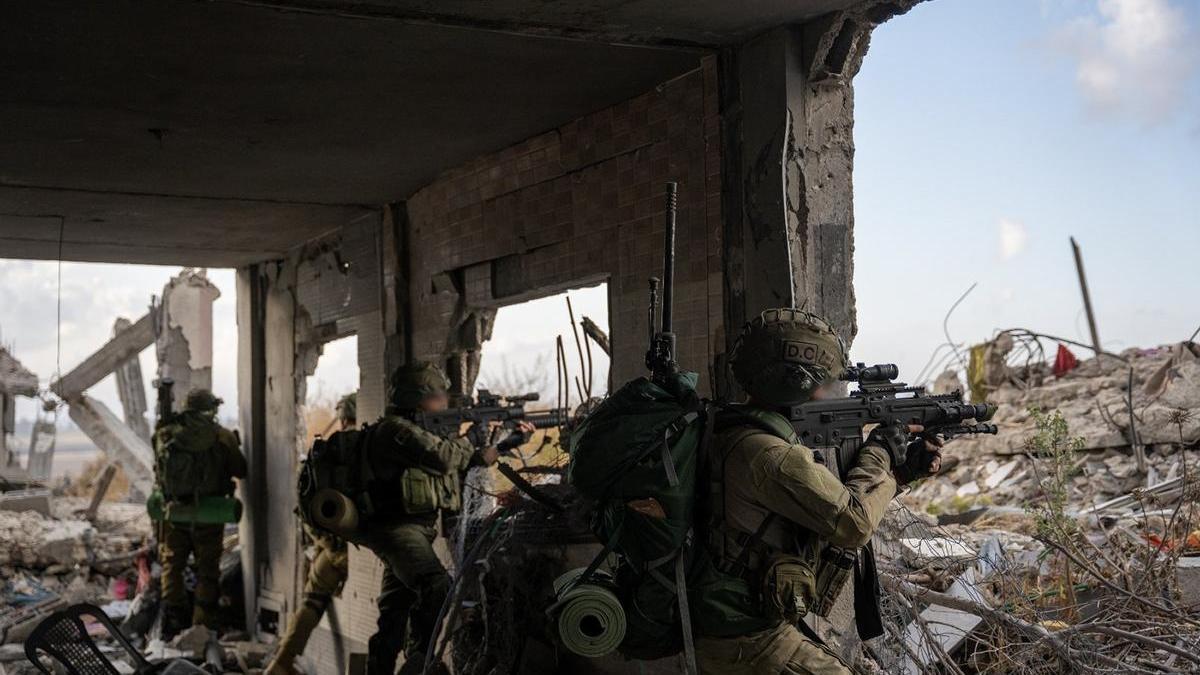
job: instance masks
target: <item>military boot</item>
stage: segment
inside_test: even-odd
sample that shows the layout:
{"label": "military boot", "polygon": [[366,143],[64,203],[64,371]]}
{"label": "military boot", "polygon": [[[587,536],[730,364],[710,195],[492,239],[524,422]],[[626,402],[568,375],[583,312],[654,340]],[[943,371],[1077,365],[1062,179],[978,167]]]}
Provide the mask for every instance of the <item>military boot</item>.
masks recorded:
{"label": "military boot", "polygon": [[161,632],[161,637],[164,642],[168,642],[185,629],[191,626],[190,618],[186,607],[170,606],[164,606],[162,615]]}
{"label": "military boot", "polygon": [[273,659],[265,671],[263,675],[297,675],[294,663],[295,658],[302,653],[312,632],[320,621],[321,614],[305,604],[294,614],[291,622],[281,640],[280,645]]}

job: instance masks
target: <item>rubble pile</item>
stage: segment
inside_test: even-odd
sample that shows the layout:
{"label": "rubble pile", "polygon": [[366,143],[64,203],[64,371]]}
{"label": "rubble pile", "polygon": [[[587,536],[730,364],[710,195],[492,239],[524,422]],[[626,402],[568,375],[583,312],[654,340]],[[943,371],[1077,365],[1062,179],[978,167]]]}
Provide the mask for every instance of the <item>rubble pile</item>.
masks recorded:
{"label": "rubble pile", "polygon": [[121,557],[144,546],[150,535],[150,524],[143,505],[114,503],[101,505],[95,522],[74,518],[74,512],[85,508],[87,500],[60,498],[53,504],[59,517],[43,515],[35,511],[0,511],[0,538],[6,545],[0,549],[0,576],[7,578],[16,569],[52,574]]}
{"label": "rubble pile", "polygon": [[[121,619],[126,615],[139,586],[146,582],[139,579],[139,569],[151,536],[150,522],[142,504],[102,503],[92,521],[81,518],[90,500],[82,498],[58,497],[50,505],[50,515],[34,510],[0,510],[0,583],[0,606],[6,609],[0,616],[0,644],[18,646],[39,622],[55,611],[77,603],[97,604],[114,618]],[[8,663],[6,673],[17,666]]]}
{"label": "rubble pile", "polygon": [[[938,671],[1050,673],[1066,672],[1200,672],[1200,346],[1187,343],[1080,361],[1058,358],[1074,367],[1056,374],[1048,363],[1014,365],[994,357],[987,362],[986,401],[1000,406],[993,419],[1000,433],[955,440],[947,446],[943,472],[916,485],[895,502],[877,539],[885,598],[886,638],[865,647],[887,673]],[[985,351],[993,356],[1006,350],[993,344]]]}
{"label": "rubble pile", "polygon": [[[1074,436],[1082,439],[1069,489],[1071,505],[1082,512],[1138,489],[1178,481],[1187,467],[1200,467],[1200,454],[1193,448],[1200,439],[1200,346],[1188,343],[1150,349],[1129,349],[1119,356],[1128,363],[1107,355],[1085,360],[1061,377],[1055,377],[1045,365],[1011,369],[999,378],[1004,384],[986,394],[988,402],[999,406],[993,420],[1000,433],[959,438],[946,447],[947,467],[943,474],[916,487],[904,499],[909,506],[936,514],[958,513],[983,506],[1024,507],[1039,494],[1035,461],[1027,454],[1026,442],[1036,431],[1031,409],[1060,412]],[[1146,459],[1143,472],[1130,439],[1129,391],[1132,373],[1133,430]]]}
{"label": "rubble pile", "polygon": [[1057,410],[1067,420],[1073,434],[1084,439],[1083,450],[1130,448],[1130,400],[1133,408],[1133,424],[1138,443],[1148,446],[1163,444],[1193,443],[1200,439],[1200,344],[1181,343],[1149,349],[1129,348],[1115,357],[1104,355],[1079,361],[1076,367],[1057,378],[1047,363],[1018,367],[1003,365],[1000,376],[990,375],[1004,383],[986,391],[986,401],[999,406],[993,420],[1000,428],[1000,434],[977,436],[956,441],[953,448],[960,455],[1009,455],[1023,452],[1025,439],[1034,431],[1034,423],[1028,409]]}

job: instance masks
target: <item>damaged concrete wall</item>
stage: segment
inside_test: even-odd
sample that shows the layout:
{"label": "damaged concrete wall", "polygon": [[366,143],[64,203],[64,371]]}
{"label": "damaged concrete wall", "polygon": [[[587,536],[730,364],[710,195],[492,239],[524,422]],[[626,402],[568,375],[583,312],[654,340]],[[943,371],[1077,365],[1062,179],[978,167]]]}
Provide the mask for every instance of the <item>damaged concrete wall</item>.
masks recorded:
{"label": "damaged concrete wall", "polygon": [[[853,283],[853,79],[865,57],[871,31],[880,23],[911,8],[918,0],[893,2],[868,1],[849,10],[830,13],[804,25],[779,27],[721,55],[721,109],[723,164],[725,318],[728,326],[740,326],[766,308],[785,306],[802,307],[827,317],[849,344],[857,332]],[[852,594],[845,592],[827,620],[815,619],[817,630],[834,638],[848,655],[858,642],[853,627]],[[739,392],[723,363],[716,368],[721,394],[735,397]],[[738,332],[731,330],[727,337],[730,350]]]}
{"label": "damaged concrete wall", "polygon": [[[131,429],[148,443],[150,442],[150,427],[145,415],[147,406],[144,383],[139,359],[136,355],[114,370],[119,398],[122,404],[125,422]],[[122,317],[114,322],[114,338],[133,325],[129,319]]]}
{"label": "damaged concrete wall", "polygon": [[[369,383],[361,388],[359,409],[365,420],[382,413],[384,336],[380,308],[380,218],[376,215],[345,226],[292,252],[287,258],[238,270],[239,380],[239,414],[251,473],[241,492],[247,509],[242,522],[243,568],[247,583],[248,618],[257,628],[265,628],[261,619],[276,618],[276,632],[284,630],[289,613],[296,608],[303,586],[300,527],[295,515],[295,477],[299,459],[307,450],[303,411],[307,379],[315,370],[324,343],[350,334],[359,335],[360,374]],[[345,671],[336,664],[349,651],[362,651],[366,647],[342,636],[337,617],[353,612],[335,607],[310,644],[309,653],[322,663],[322,672]]]}
{"label": "damaged concrete wall", "polygon": [[181,410],[190,390],[202,388],[211,389],[213,352],[212,303],[221,295],[216,286],[211,283],[203,270],[185,269],[167,283],[163,290],[156,331],[156,351],[158,362],[158,377],[174,379],[173,409]]}
{"label": "damaged concrete wall", "polygon": [[613,345],[613,380],[619,382],[641,374],[645,348],[647,277],[661,276],[664,182],[679,181],[675,322],[682,365],[706,376],[714,345],[722,344],[720,237],[720,158],[715,59],[706,58],[697,69],[630,100],[586,116],[507,149],[481,157],[451,171],[410,197],[400,218],[412,257],[408,301],[411,318],[413,356],[446,364],[463,388],[468,390],[478,369],[477,347],[489,333],[495,307],[607,280]]}
{"label": "damaged concrete wall", "polygon": [[[795,305],[827,316],[849,343],[857,332],[853,286],[853,76],[859,71],[874,26],[913,7],[917,0],[893,2],[865,2],[849,10],[831,13],[801,26],[781,26],[721,55],[724,208],[726,319],[729,326],[738,326],[768,307]],[[730,331],[730,347],[737,332]]]}
{"label": "damaged concrete wall", "polygon": [[[100,402],[88,397],[85,391],[111,373],[137,360],[138,354],[154,341],[158,314],[152,310],[135,322],[119,322],[115,328],[113,338],[69,372],[51,383],[51,390],[68,403],[70,416],[89,437],[113,460],[121,464],[129,477],[134,494],[148,495],[152,484],[153,452],[147,435],[135,426],[127,425]],[[125,390],[122,394],[123,404],[129,392]]]}
{"label": "damaged concrete wall", "polygon": [[[624,381],[644,371],[646,278],[660,273],[662,249],[663,182],[680,182],[677,246],[676,327],[682,366],[701,372],[707,394],[710,365],[727,350],[726,330],[767,307],[794,303],[827,314],[849,340],[855,331],[852,279],[852,79],[862,59],[871,27],[914,3],[869,3],[804,26],[778,28],[740,48],[700,60],[697,69],[634,98],[453,169],[402,202],[385,206],[370,245],[358,246],[350,227],[321,238],[282,262],[239,272],[239,325],[244,316],[264,343],[256,347],[242,334],[243,370],[261,367],[259,402],[249,402],[254,387],[244,386],[243,425],[259,406],[268,428],[253,434],[259,468],[274,474],[246,522],[253,525],[261,595],[278,592],[294,603],[299,579],[286,591],[284,566],[298,570],[292,477],[300,428],[295,413],[314,348],[326,340],[352,333],[359,335],[360,420],[382,414],[387,373],[403,361],[419,357],[445,365],[461,390],[469,390],[479,367],[478,349],[489,336],[497,307],[608,280],[614,381]],[[369,551],[353,549],[348,585],[312,639],[308,653],[324,672],[344,671],[347,653],[361,651],[374,628],[380,564]],[[254,296],[242,308],[242,292]],[[250,364],[257,353],[266,365]]]}

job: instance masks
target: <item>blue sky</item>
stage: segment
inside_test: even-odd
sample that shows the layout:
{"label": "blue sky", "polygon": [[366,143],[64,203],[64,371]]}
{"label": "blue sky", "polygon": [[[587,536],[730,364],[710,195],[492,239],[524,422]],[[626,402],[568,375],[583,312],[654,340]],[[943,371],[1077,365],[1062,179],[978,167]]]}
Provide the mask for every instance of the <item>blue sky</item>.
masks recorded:
{"label": "blue sky", "polygon": [[[973,282],[980,284],[950,319],[951,335],[963,343],[984,340],[999,328],[1018,326],[1085,340],[1087,333],[1068,241],[1073,234],[1082,244],[1105,347],[1116,349],[1184,340],[1200,323],[1200,58],[1200,3],[1189,0],[932,0],[878,28],[856,85],[856,286],[860,332],[853,354],[858,360],[898,362],[903,376],[912,379],[942,338],[942,317],[953,301]],[[170,268],[63,263],[63,368],[69,368],[103,343],[116,316],[138,317],[175,270]],[[0,342],[15,345],[19,357],[45,379],[55,371],[56,263],[0,260]],[[567,327],[561,298],[500,311],[493,341],[487,345],[484,380],[502,381],[505,357],[517,369],[544,352],[552,362],[553,337]],[[233,272],[218,269],[209,273],[223,294],[215,306],[214,388],[231,404],[235,400],[236,336]],[[357,377],[352,340],[331,345],[310,385],[313,394],[330,400],[354,387]],[[603,287],[573,292],[577,312],[601,320],[605,303]],[[91,392],[116,407],[115,386],[105,381]],[[154,373],[154,356],[142,354],[144,374]],[[26,401],[20,414],[32,417],[34,407]]]}
{"label": "blue sky", "polygon": [[1200,3],[1135,0],[1097,2],[1036,0],[933,0],[878,28],[856,84],[855,170],[856,276],[860,330],[853,355],[862,360],[899,362],[905,375],[913,378],[942,337],[942,315],[973,281],[980,284],[949,320],[952,337],[976,343],[997,329],[1017,326],[1088,341],[1068,238],[1073,234],[1082,246],[1102,341],[1110,350],[1185,340],[1200,323],[1200,117],[1200,83],[1196,50],[1200,40]]}

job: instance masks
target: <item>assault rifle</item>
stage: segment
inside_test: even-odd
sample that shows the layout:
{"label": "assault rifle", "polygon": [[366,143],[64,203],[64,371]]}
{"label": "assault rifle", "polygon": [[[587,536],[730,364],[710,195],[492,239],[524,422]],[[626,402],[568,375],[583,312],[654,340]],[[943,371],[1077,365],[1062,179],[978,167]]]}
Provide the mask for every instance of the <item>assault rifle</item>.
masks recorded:
{"label": "assault rifle", "polygon": [[[802,444],[814,449],[814,454],[821,455],[823,447],[834,449],[824,459],[825,465],[843,480],[854,465],[864,443],[863,430],[866,425],[898,423],[923,426],[926,434],[937,434],[947,439],[966,434],[996,434],[997,426],[988,423],[996,409],[993,405],[964,403],[961,392],[929,396],[922,387],[911,387],[896,380],[899,368],[893,364],[866,365],[860,363],[846,370],[840,379],[858,383],[858,389],[845,398],[815,400],[791,407],[789,418]],[[866,640],[884,633],[879,602],[878,574],[872,545],[868,542],[860,551],[830,548],[828,553],[838,566],[853,569],[855,618],[859,636]]]}
{"label": "assault rifle", "polygon": [[425,430],[446,437],[458,437],[464,423],[469,422],[481,433],[489,430],[492,423],[499,423],[502,427],[513,428],[518,421],[529,422],[539,429],[561,426],[569,420],[569,412],[565,407],[543,411],[525,411],[525,405],[529,402],[538,400],[540,396],[536,393],[510,396],[498,395],[484,389],[480,389],[474,402],[467,397],[467,405],[436,412],[418,412],[413,420]]}
{"label": "assault rifle", "polygon": [[924,388],[894,381],[898,374],[898,367],[892,363],[869,366],[860,363],[847,369],[840,379],[858,383],[858,389],[845,398],[814,400],[792,407],[789,416],[802,444],[811,448],[836,448],[827,461],[827,466],[841,477],[854,465],[863,443],[863,430],[866,425],[899,423],[924,426],[925,433],[935,433],[946,439],[969,434],[997,434],[997,425],[987,423],[997,409],[993,405],[964,403],[961,392],[934,395],[926,394]]}

